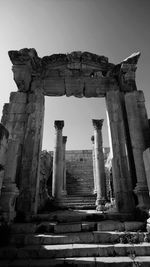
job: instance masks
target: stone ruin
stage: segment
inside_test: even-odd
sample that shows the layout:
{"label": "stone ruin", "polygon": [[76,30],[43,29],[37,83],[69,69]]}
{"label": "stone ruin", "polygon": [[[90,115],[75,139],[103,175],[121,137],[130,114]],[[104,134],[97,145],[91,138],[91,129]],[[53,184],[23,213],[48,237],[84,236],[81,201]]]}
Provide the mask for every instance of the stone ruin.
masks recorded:
{"label": "stone ruin", "polygon": [[[17,51],[9,51],[9,56],[13,66],[12,68],[18,91],[10,93],[10,102],[4,105],[2,118],[0,126],[0,205],[2,218],[8,221],[13,221],[16,216],[20,214],[26,218],[30,219],[30,217],[38,212],[39,202],[44,203],[43,195],[40,190],[44,189],[46,195],[45,181],[40,181],[40,174],[42,167],[40,169],[40,159],[43,129],[44,109],[44,96],[58,96],[93,97],[105,97],[109,121],[109,125],[111,136],[111,162],[116,212],[132,214],[137,210],[149,212],[150,204],[150,199],[149,195],[150,187],[150,131],[145,102],[144,95],[142,91],[137,90],[135,76],[138,60],[141,53],[136,53],[132,55],[118,64],[109,63],[108,58],[87,52],[73,52],[69,54],[55,54],[41,58],[38,55],[35,49],[26,49],[28,48]],[[103,119],[92,120],[94,133],[93,144],[93,164],[95,189],[97,194],[96,202],[97,210],[103,211],[106,201],[105,173],[103,149],[102,146],[102,131]],[[56,138],[53,159],[52,195],[55,202],[60,204],[62,196],[65,194],[66,173],[65,166],[65,151],[66,137],[63,137],[62,131],[64,126],[64,121],[55,121]],[[52,164],[50,157],[46,164]],[[48,173],[41,174],[47,178]]]}

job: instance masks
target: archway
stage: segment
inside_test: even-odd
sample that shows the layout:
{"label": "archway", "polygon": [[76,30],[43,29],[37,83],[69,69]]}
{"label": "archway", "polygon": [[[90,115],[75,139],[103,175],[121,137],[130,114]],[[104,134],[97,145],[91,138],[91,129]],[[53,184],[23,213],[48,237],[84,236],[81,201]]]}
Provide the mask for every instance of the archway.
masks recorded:
{"label": "archway", "polygon": [[[139,166],[137,158],[142,159],[142,154],[147,144],[144,127],[148,130],[146,112],[143,98],[141,91],[137,91],[135,80],[135,73],[136,67],[140,54],[138,53],[132,55],[117,65],[108,62],[108,58],[87,52],[73,52],[69,54],[58,54],[39,58],[35,49],[23,49],[19,51],[9,51],[9,55],[13,65],[14,79],[18,88],[18,92],[11,94],[10,103],[4,109],[3,122],[10,134],[10,138],[14,138],[20,143],[21,147],[20,157],[22,162],[19,175],[20,183],[20,193],[19,197],[20,209],[29,214],[37,212],[37,195],[39,184],[39,180],[38,176],[39,170],[39,155],[41,148],[44,102],[44,95],[51,96],[73,95],[77,97],[105,97],[110,125],[110,129],[112,140],[113,162],[113,175],[114,179],[116,204],[119,212],[132,212],[135,207],[133,195],[137,194],[139,207],[149,207],[149,200],[148,191],[143,164]],[[21,129],[15,128],[16,122],[16,117],[11,115],[15,113],[18,119],[17,123],[20,123]],[[135,173],[131,172],[131,165],[134,158]],[[138,146],[139,139],[142,145],[139,149],[135,150],[135,145]],[[138,128],[138,139],[134,130]],[[140,128],[141,122],[146,126]],[[23,118],[24,114],[24,123],[21,125]],[[11,116],[11,124],[8,117]],[[16,112],[13,111],[18,106]],[[136,174],[136,178],[132,176]]]}

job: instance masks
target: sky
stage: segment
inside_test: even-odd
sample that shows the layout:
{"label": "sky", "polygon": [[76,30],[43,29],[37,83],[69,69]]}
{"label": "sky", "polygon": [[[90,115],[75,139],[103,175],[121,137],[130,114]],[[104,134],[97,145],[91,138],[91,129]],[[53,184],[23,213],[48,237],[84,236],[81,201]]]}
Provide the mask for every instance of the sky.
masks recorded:
{"label": "sky", "polygon": [[[12,65],[7,54],[9,50],[19,50],[23,48],[35,48],[39,56],[41,57],[57,53],[69,53],[73,51],[87,51],[108,57],[110,62],[117,64],[134,52],[140,51],[141,53],[136,74],[137,88],[144,91],[148,115],[150,118],[150,88],[149,84],[150,70],[150,0],[49,0],[0,0],[0,115],[4,104],[9,101],[10,92],[18,90],[13,80]],[[55,132],[53,124],[55,120],[64,120],[65,125],[62,134],[68,136],[67,145],[67,150],[78,149],[92,149],[91,138],[93,132],[92,119],[104,119],[103,132],[103,146],[109,146],[108,140],[105,99],[101,98],[84,98],[80,99],[73,97],[68,97],[45,97],[45,112],[43,142],[43,149],[49,150],[53,150]]]}

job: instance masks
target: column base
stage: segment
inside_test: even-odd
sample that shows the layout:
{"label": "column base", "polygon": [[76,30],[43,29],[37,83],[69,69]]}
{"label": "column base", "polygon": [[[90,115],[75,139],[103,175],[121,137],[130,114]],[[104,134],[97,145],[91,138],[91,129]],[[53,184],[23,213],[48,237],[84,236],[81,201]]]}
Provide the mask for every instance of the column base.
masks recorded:
{"label": "column base", "polygon": [[67,195],[67,191],[66,190],[62,190],[61,194],[62,196],[66,196]]}
{"label": "column base", "polygon": [[106,200],[103,198],[101,199],[97,199],[96,202],[96,210],[99,211],[104,211],[105,209]]}
{"label": "column base", "polygon": [[138,200],[138,205],[136,206],[140,209],[145,210],[149,210],[150,208],[150,199],[149,192],[147,186],[139,184],[138,182],[134,190],[134,192],[137,196]]}
{"label": "column base", "polygon": [[95,188],[93,191],[94,196],[95,195],[97,194],[97,190]]}
{"label": "column base", "polygon": [[146,228],[148,233],[150,233],[150,209],[149,211],[149,218],[147,219],[147,223]]}

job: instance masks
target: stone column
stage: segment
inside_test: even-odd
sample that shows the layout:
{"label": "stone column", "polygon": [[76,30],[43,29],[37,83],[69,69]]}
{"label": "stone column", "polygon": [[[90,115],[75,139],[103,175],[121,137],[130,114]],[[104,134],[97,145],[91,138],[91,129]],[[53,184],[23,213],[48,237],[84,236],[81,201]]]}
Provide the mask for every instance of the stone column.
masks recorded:
{"label": "stone column", "polygon": [[0,123],[0,194],[1,196],[1,191],[3,182],[4,174],[4,169],[6,158],[6,154],[8,146],[8,141],[9,133],[5,127]]}
{"label": "stone column", "polygon": [[113,158],[112,163],[113,182],[114,186],[114,190],[116,206],[116,210],[119,212],[133,212],[135,206],[133,196],[132,188],[132,184],[128,160],[127,142],[126,138],[125,125],[122,106],[123,96],[116,87],[116,91],[111,91],[107,92],[106,98],[106,102],[107,108],[110,124],[110,128],[111,134]]}
{"label": "stone column", "polygon": [[66,186],[66,155],[65,157],[66,152],[66,148],[67,136],[63,136],[63,140],[62,138],[63,144],[62,143],[63,147],[62,149],[63,151],[63,186],[62,193],[63,195],[67,195]]}
{"label": "stone column", "polygon": [[18,161],[19,152],[19,141],[15,140],[9,140],[8,143],[8,147],[6,157],[6,161],[4,171],[4,178],[2,190],[0,200],[2,211],[3,218],[7,221],[13,221],[16,215],[15,205],[16,203],[16,199],[19,194],[19,191],[16,185],[16,177]]}
{"label": "stone column", "polygon": [[149,147],[150,147],[150,131],[149,122],[147,114],[147,111],[145,105],[145,99],[144,95],[142,91],[137,91],[133,93],[136,95],[138,109],[139,111],[140,121],[143,134],[144,138],[145,145],[145,149]]}
{"label": "stone column", "polygon": [[92,145],[92,151],[93,165],[93,170],[94,184],[94,189],[93,193],[96,194],[97,193],[96,178],[96,173],[95,158],[95,153],[94,140],[94,136],[91,137]]}
{"label": "stone column", "polygon": [[94,140],[95,158],[95,164],[96,180],[97,194],[97,198],[96,202],[97,210],[103,211],[104,209],[105,204],[106,200],[106,179],[105,172],[104,159],[102,143],[102,133],[101,131],[103,123],[103,120],[92,120],[94,128]]}
{"label": "stone column", "polygon": [[54,122],[54,126],[56,131],[55,133],[56,135],[55,139],[55,143],[53,159],[53,173],[52,190],[52,196],[56,199],[60,199],[62,194],[63,179],[63,175],[62,166],[63,161],[62,136],[62,130],[64,126],[64,121],[60,121],[58,120]]}
{"label": "stone column", "polygon": [[28,116],[27,112],[27,93],[21,92],[11,92],[10,97],[10,101],[4,105],[3,110],[2,122],[5,127],[9,133],[9,137],[8,144],[9,142],[8,151],[6,157],[5,171],[4,178],[3,182],[5,186],[3,190],[1,198],[3,214],[6,220],[11,220],[15,217],[15,213],[17,209],[15,205],[16,198],[18,195],[18,189],[20,189],[21,179],[20,172],[21,174],[21,163],[22,151],[24,139]]}
{"label": "stone column", "polygon": [[137,98],[138,92],[134,92],[126,93],[125,98],[125,102],[126,108],[129,127],[131,141],[133,153],[136,172],[137,182],[136,186],[134,190],[134,191],[138,198],[138,207],[142,209],[149,209],[150,207],[150,201],[147,183],[146,178],[145,167],[144,169],[143,153],[145,149],[145,140],[141,122],[141,118],[140,111],[138,105]]}
{"label": "stone column", "polygon": [[22,160],[21,164],[20,183],[20,192],[19,197],[17,203],[17,207],[19,212],[24,214],[27,219],[31,215],[37,213],[38,201],[39,190],[40,162],[40,155],[42,144],[43,125],[44,115],[44,96],[41,91],[40,83],[36,80],[32,85],[32,89],[31,93],[28,93],[28,104],[26,110],[28,117],[25,134],[23,145]]}

